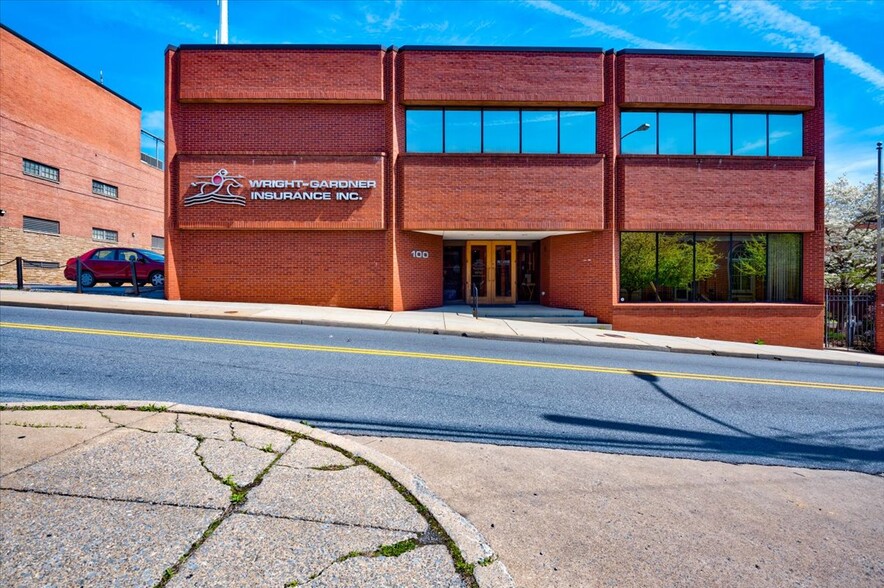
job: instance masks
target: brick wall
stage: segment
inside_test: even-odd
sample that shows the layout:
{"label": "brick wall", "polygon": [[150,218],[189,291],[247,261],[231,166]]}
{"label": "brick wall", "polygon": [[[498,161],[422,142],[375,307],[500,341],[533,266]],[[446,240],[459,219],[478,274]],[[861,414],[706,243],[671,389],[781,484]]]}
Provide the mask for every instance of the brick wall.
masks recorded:
{"label": "brick wall", "polygon": [[96,83],[8,31],[0,28],[0,87],[3,115],[9,119],[52,132],[56,132],[84,146],[84,151],[91,149],[110,157],[126,160],[138,160],[140,150],[140,109],[112,94]]}
{"label": "brick wall", "polygon": [[401,74],[404,79],[402,98],[406,104],[439,104],[452,103],[493,104],[598,105],[603,101],[602,52],[490,51],[453,50],[449,51],[411,50],[404,47],[401,53]]}
{"label": "brick wall", "polygon": [[399,158],[402,172],[400,196],[404,213],[403,229],[543,230],[587,230],[603,228],[604,159],[600,156],[513,156],[427,155],[405,155]]}
{"label": "brick wall", "polygon": [[634,231],[646,230],[749,231],[755,232],[774,231],[814,231],[815,207],[814,196],[815,159],[811,157],[793,158],[730,158],[699,156],[664,156],[630,155],[618,157],[618,165],[622,167],[623,230]]}
{"label": "brick wall", "polygon": [[181,80],[176,96],[180,101],[246,101],[255,102],[278,101],[362,101],[379,102],[384,99],[382,61],[385,53],[379,47],[360,50],[339,50],[331,49],[311,50],[302,48],[244,49],[240,47],[214,47],[182,51],[180,55]]}
{"label": "brick wall", "polygon": [[709,108],[782,109],[807,110],[815,105],[815,86],[814,59],[730,56],[636,54],[621,52],[618,57],[622,91],[621,107],[643,107],[676,106],[695,108]]}
{"label": "brick wall", "polygon": [[768,344],[821,349],[823,329],[823,305],[763,304],[656,304],[620,304],[614,307],[613,324],[615,329],[630,332],[639,332],[704,338],[752,343],[761,342]]}
{"label": "brick wall", "polygon": [[326,231],[214,231],[178,230],[172,243],[178,299],[259,302],[364,308],[387,308],[387,273],[384,259],[384,234],[379,231],[330,232]]}

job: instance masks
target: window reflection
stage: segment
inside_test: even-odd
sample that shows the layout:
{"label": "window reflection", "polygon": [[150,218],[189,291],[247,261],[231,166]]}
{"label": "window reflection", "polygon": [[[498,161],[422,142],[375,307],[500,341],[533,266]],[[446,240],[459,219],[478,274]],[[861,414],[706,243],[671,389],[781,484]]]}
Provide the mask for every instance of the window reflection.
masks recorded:
{"label": "window reflection", "polygon": [[410,152],[429,152],[433,153],[442,151],[442,110],[408,110],[406,114],[406,150]]}
{"label": "window reflection", "polygon": [[764,156],[767,152],[767,141],[766,116],[762,114],[733,114],[733,154],[747,156]]}
{"label": "window reflection", "polygon": [[693,131],[694,119],[693,113],[667,113],[661,112],[658,116],[659,138],[659,149],[661,153],[672,154],[694,154],[694,149]]}
{"label": "window reflection", "polygon": [[[622,112],[621,117],[621,152],[632,154],[653,154],[657,153],[656,137],[657,133],[657,127],[656,112]],[[651,127],[645,131],[636,131],[642,124],[647,124]]]}
{"label": "window reflection", "polygon": [[483,112],[484,151],[492,153],[519,153],[519,128],[520,124],[519,111],[503,111],[487,110]]}
{"label": "window reflection", "polygon": [[774,156],[797,156],[803,154],[803,118],[801,114],[770,114],[768,119],[769,155]]}
{"label": "window reflection", "polygon": [[595,112],[589,111],[560,111],[559,116],[559,128],[560,138],[559,153],[590,154],[595,152],[596,138],[596,123]]}
{"label": "window reflection", "polygon": [[445,152],[454,153],[477,153],[481,151],[481,112],[474,110],[446,110],[444,118],[445,140]]}
{"label": "window reflection", "polygon": [[522,111],[522,153],[556,153],[558,149],[558,111]]}
{"label": "window reflection", "polygon": [[[801,156],[803,152],[803,115],[799,113],[758,113],[643,111],[621,111],[621,152],[625,154],[700,155],[767,156]],[[643,132],[636,130],[643,124],[651,124],[651,130]]]}
{"label": "window reflection", "polygon": [[620,235],[620,302],[801,302],[801,287],[802,239],[799,233],[770,234],[762,233],[681,233],[625,232]]}
{"label": "window reflection", "polygon": [[730,155],[730,113],[696,113],[696,153],[707,155]]}
{"label": "window reflection", "polygon": [[464,109],[410,109],[406,111],[406,151],[430,153],[558,153],[593,154],[596,150],[596,112],[592,110],[528,110]]}

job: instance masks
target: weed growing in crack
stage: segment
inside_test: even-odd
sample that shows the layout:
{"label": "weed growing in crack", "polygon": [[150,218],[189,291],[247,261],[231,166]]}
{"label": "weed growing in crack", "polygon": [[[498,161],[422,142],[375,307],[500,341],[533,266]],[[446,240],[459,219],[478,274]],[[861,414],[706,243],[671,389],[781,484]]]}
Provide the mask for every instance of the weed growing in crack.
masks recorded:
{"label": "weed growing in crack", "polygon": [[415,539],[407,539],[391,545],[384,545],[378,548],[375,553],[378,555],[385,557],[397,557],[414,549],[419,545]]}
{"label": "weed growing in crack", "polygon": [[475,568],[475,564],[470,564],[463,560],[455,562],[455,568],[457,572],[463,574],[467,574],[473,576]]}
{"label": "weed growing in crack", "polygon": [[30,423],[11,422],[3,424],[8,425],[22,427],[43,429],[44,428],[76,429],[85,429],[85,427],[80,425],[73,426],[69,425],[38,424]]}
{"label": "weed growing in crack", "polygon": [[271,443],[267,444],[260,449],[263,451],[269,453],[275,453],[275,452]]}
{"label": "weed growing in crack", "polygon": [[299,582],[297,580],[293,580],[295,581],[287,582],[284,586],[284,588],[296,588],[299,586]]}
{"label": "weed growing in crack", "polygon": [[325,466],[318,466],[309,469],[320,471],[339,471],[347,469],[354,466],[350,465],[327,465]]}
{"label": "weed growing in crack", "polygon": [[494,563],[498,559],[496,555],[491,555],[480,560],[475,564],[482,567],[486,567]]}
{"label": "weed growing in crack", "polygon": [[160,406],[153,404],[149,404],[147,405],[138,407],[136,410],[140,411],[149,412],[166,412],[169,408],[166,406]]}

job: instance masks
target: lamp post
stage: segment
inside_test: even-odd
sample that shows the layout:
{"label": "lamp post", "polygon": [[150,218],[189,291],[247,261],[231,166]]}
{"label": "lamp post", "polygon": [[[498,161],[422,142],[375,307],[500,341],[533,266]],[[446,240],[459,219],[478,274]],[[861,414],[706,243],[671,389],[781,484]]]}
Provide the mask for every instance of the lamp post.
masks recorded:
{"label": "lamp post", "polygon": [[[648,123],[643,123],[636,128],[621,136],[621,141],[630,135],[636,132],[641,132],[649,130],[652,126]],[[880,147],[879,152],[880,154]],[[880,160],[880,155],[879,158]]]}
{"label": "lamp post", "polygon": [[882,142],[877,142],[877,191],[876,212],[877,216],[876,223],[876,252],[877,256],[876,273],[876,284],[884,283],[882,280]]}

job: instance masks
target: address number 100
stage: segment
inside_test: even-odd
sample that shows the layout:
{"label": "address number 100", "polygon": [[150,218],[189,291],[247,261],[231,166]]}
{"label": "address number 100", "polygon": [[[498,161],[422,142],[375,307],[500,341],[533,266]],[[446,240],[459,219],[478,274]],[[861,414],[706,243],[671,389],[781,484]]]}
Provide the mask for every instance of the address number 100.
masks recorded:
{"label": "address number 100", "polygon": [[412,250],[411,254],[413,258],[424,259],[428,259],[429,257],[429,252],[424,250]]}

